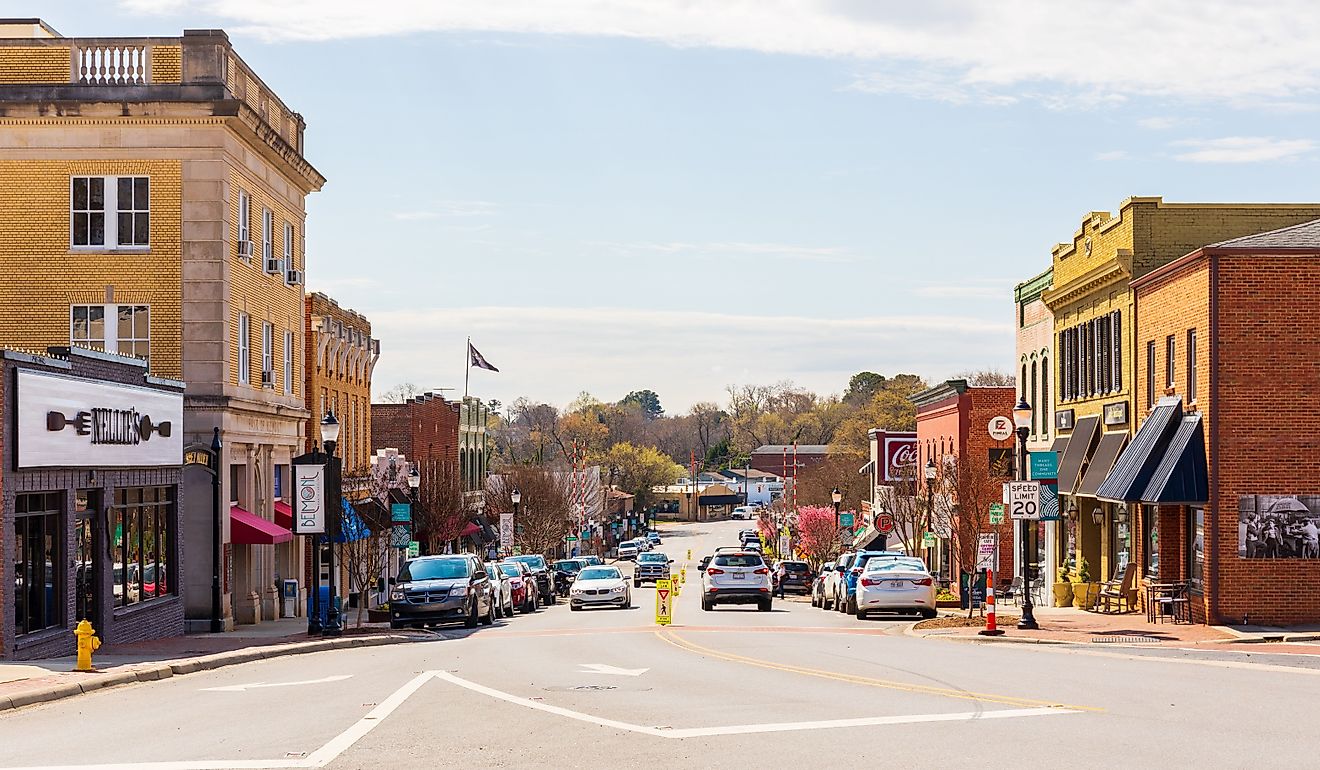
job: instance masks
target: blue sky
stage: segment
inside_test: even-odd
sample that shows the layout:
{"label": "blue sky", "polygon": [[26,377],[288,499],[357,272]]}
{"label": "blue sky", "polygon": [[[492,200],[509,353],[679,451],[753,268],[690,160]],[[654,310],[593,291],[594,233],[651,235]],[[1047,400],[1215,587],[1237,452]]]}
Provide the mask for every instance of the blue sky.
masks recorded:
{"label": "blue sky", "polygon": [[649,386],[673,412],[700,400],[723,401],[726,385],[788,379],[821,392],[839,391],[856,370],[911,371],[936,379],[970,368],[1012,368],[1012,285],[1048,267],[1050,245],[1070,238],[1088,210],[1114,210],[1130,194],[1182,201],[1316,201],[1316,94],[1320,70],[1312,51],[1320,16],[1305,3],[1054,3],[933,1],[912,5],[843,0],[737,0],[707,5],[668,0],[506,0],[502,2],[273,0],[44,0],[37,6],[0,3],[9,17],[39,14],[65,35],[178,34],[184,28],[223,27],[244,59],[308,122],[306,153],[330,182],[309,200],[307,284],[368,315],[384,350],[375,378],[378,391],[400,381],[462,389],[465,336],[503,372],[473,372],[474,393],[507,401],[521,395],[563,404],[585,389],[606,400]]}

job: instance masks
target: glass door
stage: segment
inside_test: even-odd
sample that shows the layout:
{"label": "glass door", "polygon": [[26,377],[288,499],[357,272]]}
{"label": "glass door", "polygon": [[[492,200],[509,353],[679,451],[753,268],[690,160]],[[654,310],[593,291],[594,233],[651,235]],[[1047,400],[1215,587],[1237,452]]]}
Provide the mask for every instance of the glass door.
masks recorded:
{"label": "glass door", "polygon": [[100,506],[100,490],[81,490],[77,493],[75,511],[75,598],[76,620],[89,620],[94,627],[100,628],[98,592],[98,575],[99,561],[97,557],[95,523]]}

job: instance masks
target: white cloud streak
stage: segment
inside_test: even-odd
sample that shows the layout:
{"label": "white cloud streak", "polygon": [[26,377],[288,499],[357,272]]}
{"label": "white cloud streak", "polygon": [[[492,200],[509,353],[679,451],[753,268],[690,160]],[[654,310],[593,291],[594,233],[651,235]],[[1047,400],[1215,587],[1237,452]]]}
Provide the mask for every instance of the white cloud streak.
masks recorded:
{"label": "white cloud streak", "polygon": [[1124,160],[1129,157],[1127,151],[1123,150],[1113,150],[1097,153],[1095,157],[1096,161],[1102,161],[1106,162]]}
{"label": "white cloud streak", "polygon": [[603,247],[620,256],[643,254],[662,255],[675,258],[690,258],[710,260],[773,260],[826,263],[846,263],[858,261],[859,257],[844,249],[833,247],[813,247],[788,244],[727,241],[715,242],[626,242],[602,241],[591,245]]}
{"label": "white cloud streak", "polygon": [[1224,0],[1078,0],[1066,3],[1043,3],[1038,0],[924,0],[914,3],[861,0],[556,0],[500,0],[396,0],[387,6],[348,0],[118,0],[128,10],[153,13],[207,12],[232,25],[231,32],[276,40],[326,40],[447,31],[474,33],[529,33],[642,39],[682,47],[713,47],[783,54],[852,59],[890,72],[895,63],[918,74],[886,80],[863,76],[858,83],[871,89],[946,100],[1015,100],[1024,88],[1047,100],[1094,104],[1133,95],[1153,95],[1287,107],[1308,100],[1320,87],[1320,59],[1314,55],[1314,41],[1320,38],[1320,7],[1309,0],[1274,0],[1267,5]]}
{"label": "white cloud streak", "polygon": [[1191,139],[1174,142],[1173,146],[1188,149],[1174,155],[1176,160],[1198,163],[1250,163],[1294,159],[1309,153],[1317,147],[1315,141],[1307,139],[1278,139],[1271,137],[1226,137],[1214,139]]}

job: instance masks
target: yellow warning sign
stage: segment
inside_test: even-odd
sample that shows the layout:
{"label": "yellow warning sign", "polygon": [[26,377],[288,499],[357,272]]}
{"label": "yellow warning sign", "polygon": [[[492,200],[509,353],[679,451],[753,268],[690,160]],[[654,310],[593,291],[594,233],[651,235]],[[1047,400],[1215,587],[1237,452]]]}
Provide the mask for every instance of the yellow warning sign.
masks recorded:
{"label": "yellow warning sign", "polygon": [[692,556],[692,553],[691,549],[687,549],[687,554],[686,556],[687,560],[691,560]]}
{"label": "yellow warning sign", "polygon": [[662,626],[672,624],[672,581],[665,579],[656,581],[656,615],[655,622]]}

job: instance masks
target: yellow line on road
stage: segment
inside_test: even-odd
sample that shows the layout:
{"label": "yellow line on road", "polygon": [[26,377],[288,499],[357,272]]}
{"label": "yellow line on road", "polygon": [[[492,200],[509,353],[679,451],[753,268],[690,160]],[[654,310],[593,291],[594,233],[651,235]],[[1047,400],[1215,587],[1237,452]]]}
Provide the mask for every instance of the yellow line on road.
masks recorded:
{"label": "yellow line on road", "polygon": [[1044,707],[1093,712],[1104,712],[1102,708],[1073,705],[1009,696],[977,693],[954,689],[899,682],[776,663],[712,649],[680,637],[672,631],[657,631],[656,635],[663,641],[684,650],[713,657],[763,668],[857,684],[907,692],[1020,707]]}

